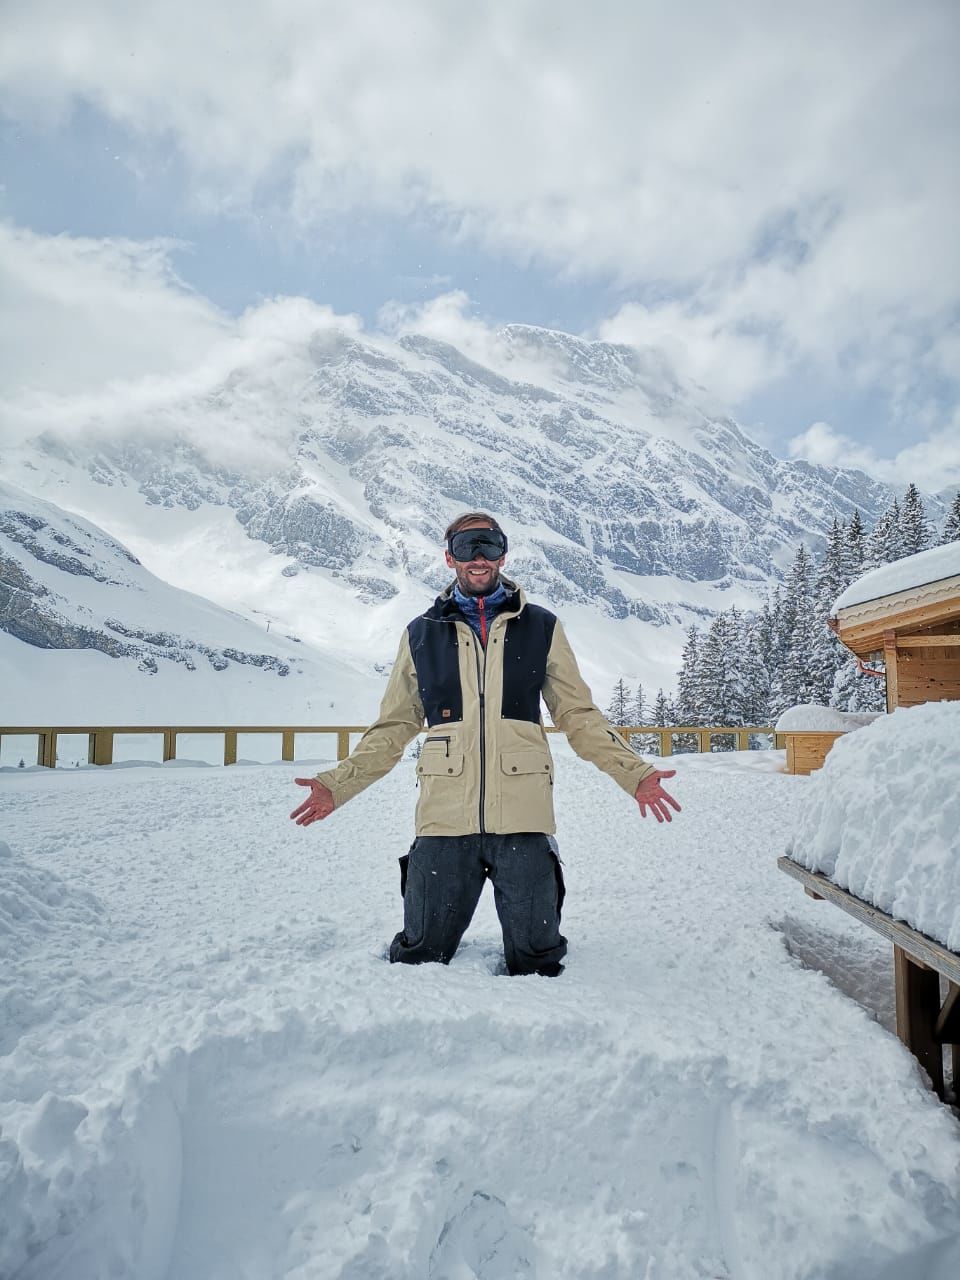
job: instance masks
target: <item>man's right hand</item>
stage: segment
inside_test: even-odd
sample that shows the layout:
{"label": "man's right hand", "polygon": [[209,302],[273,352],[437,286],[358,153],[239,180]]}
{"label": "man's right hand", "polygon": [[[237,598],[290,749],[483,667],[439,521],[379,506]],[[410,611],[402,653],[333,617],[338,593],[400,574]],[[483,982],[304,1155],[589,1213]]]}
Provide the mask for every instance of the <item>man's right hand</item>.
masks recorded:
{"label": "man's right hand", "polygon": [[311,791],[310,796],[290,814],[291,819],[295,820],[297,825],[305,826],[329,816],[335,809],[333,796],[330,790],[315,778],[296,778],[295,782],[299,785],[309,787]]}

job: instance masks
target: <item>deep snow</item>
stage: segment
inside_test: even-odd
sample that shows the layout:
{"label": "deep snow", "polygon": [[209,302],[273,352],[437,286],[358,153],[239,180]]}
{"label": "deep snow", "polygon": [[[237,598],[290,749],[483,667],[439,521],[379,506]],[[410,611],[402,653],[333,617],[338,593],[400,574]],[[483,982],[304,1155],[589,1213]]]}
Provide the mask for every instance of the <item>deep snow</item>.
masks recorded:
{"label": "deep snow", "polygon": [[802,810],[787,852],[801,865],[824,874],[860,898],[960,952],[960,702],[941,702],[900,709],[835,742],[823,768],[811,777],[809,800]]}
{"label": "deep snow", "polygon": [[431,1280],[755,1278],[759,1280],[946,1280],[960,1269],[960,1129],[890,1030],[890,955],[877,937],[825,903],[813,903],[774,866],[789,831],[810,800],[813,780],[778,774],[781,752],[680,757],[672,787],[685,809],[669,827],[641,820],[628,797],[590,767],[558,751],[557,804],[568,891],[563,927],[572,945],[561,979],[505,978],[490,894],[451,967],[389,967],[382,953],[400,918],[396,859],[410,843],[415,778],[410,761],[325,823],[299,830],[286,817],[300,798],[296,766],[12,772],[0,775],[4,848],[0,874],[0,1275],[18,1280],[250,1280],[269,1277]]}

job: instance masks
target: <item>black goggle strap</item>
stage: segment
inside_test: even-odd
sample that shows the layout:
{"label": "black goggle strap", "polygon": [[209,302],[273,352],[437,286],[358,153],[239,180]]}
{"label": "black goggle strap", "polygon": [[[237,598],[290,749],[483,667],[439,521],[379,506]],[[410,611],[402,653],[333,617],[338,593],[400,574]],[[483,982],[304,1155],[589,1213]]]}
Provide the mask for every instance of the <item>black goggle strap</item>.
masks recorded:
{"label": "black goggle strap", "polygon": [[470,529],[458,531],[448,538],[448,549],[452,557],[461,562],[473,559],[479,550],[486,558],[498,559],[506,554],[508,545],[506,535],[499,530],[487,529]]}

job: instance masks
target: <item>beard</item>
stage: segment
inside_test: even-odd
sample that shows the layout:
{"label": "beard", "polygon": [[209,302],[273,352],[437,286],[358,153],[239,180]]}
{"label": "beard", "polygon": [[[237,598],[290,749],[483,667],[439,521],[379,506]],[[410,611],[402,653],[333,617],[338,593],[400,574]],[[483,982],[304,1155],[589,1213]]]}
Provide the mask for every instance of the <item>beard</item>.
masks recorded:
{"label": "beard", "polygon": [[471,579],[468,565],[457,565],[455,572],[459,588],[462,594],[469,596],[486,596],[495,591],[500,582],[500,568],[492,562],[489,566],[489,573],[486,577],[478,579]]}

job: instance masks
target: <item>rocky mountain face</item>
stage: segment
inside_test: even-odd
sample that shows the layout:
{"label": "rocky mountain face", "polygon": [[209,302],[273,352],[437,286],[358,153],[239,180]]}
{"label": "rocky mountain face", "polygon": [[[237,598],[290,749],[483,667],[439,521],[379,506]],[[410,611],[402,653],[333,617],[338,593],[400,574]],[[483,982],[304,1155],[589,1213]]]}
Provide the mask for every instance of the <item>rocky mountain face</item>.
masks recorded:
{"label": "rocky mountain face", "polygon": [[[514,325],[502,331],[495,359],[482,364],[443,342],[414,334],[394,341],[330,327],[310,334],[277,368],[256,359],[200,391],[178,392],[148,410],[117,410],[111,419],[81,423],[71,438],[45,433],[18,454],[21,482],[83,474],[100,488],[103,525],[109,529],[116,491],[135,492],[144,505],[175,510],[230,509],[238,542],[251,539],[278,558],[276,572],[288,578],[316,572],[367,605],[385,603],[410,584],[434,591],[448,578],[436,552],[445,524],[458,509],[481,507],[496,512],[511,534],[510,570],[532,593],[558,607],[585,605],[613,619],[632,617],[655,624],[684,621],[725,605],[721,593],[736,585],[758,597],[804,539],[815,544],[835,514],[847,520],[857,508],[869,522],[889,503],[891,491],[862,474],[777,459],[745,435],[733,420],[700,407],[703,394],[679,381],[658,354]],[[251,460],[250,440],[264,442],[263,459]]]}
{"label": "rocky mountain face", "polygon": [[[225,670],[231,663],[254,666],[283,677],[290,674],[291,664],[274,654],[212,644],[195,635],[197,619],[190,619],[189,602],[168,600],[167,622],[182,629],[164,629],[156,625],[157,598],[165,593],[128,550],[104,532],[8,486],[0,484],[0,628],[13,637],[40,649],[87,649],[111,656],[137,659],[141,671],[157,672],[159,662],[180,664],[190,671],[205,661],[215,671]],[[240,618],[227,622],[227,630],[244,623]]]}

